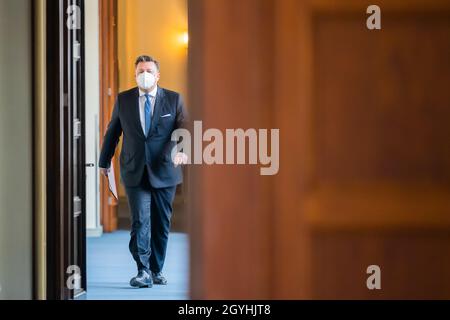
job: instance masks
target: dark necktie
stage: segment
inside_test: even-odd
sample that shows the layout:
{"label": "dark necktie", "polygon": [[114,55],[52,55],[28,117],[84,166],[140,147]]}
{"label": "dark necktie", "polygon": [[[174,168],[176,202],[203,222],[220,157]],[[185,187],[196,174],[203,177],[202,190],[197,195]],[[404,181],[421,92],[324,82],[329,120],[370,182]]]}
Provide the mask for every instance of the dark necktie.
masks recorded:
{"label": "dark necktie", "polygon": [[151,120],[152,122],[151,115],[151,97],[149,94],[145,94],[146,101],[145,102],[145,135],[148,136],[151,126]]}

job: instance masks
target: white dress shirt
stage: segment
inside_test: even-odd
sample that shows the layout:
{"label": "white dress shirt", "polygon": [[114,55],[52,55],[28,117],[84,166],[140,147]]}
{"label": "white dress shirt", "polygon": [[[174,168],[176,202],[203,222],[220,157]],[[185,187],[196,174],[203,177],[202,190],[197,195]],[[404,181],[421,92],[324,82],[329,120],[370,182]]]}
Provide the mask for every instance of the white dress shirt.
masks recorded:
{"label": "white dress shirt", "polygon": [[[145,95],[146,93],[140,89],[139,90],[139,102],[140,120],[143,132],[146,134],[145,129],[145,105],[146,99]],[[148,94],[150,94],[151,106],[151,113],[153,119],[153,116],[155,105],[158,86],[157,86]]]}

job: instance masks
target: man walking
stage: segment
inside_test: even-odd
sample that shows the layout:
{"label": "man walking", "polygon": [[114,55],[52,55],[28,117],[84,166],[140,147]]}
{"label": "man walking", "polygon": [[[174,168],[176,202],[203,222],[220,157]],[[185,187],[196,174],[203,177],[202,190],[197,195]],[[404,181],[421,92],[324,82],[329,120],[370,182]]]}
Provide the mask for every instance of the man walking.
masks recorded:
{"label": "man walking", "polygon": [[130,285],[134,287],[150,287],[154,284],[166,285],[167,281],[162,273],[170,228],[173,201],[175,196],[176,186],[182,182],[182,171],[180,165],[187,163],[187,156],[183,153],[176,153],[172,159],[171,152],[176,143],[170,139],[173,131],[184,126],[186,113],[182,99],[178,93],[159,87],[158,82],[160,78],[159,63],[151,57],[143,55],[137,58],[135,65],[135,72],[137,87],[124,92],[119,93],[109,125],[103,141],[99,162],[101,173],[107,176],[112,158],[120,138],[123,132],[122,151],[120,155],[120,171],[122,180],[125,186],[132,218],[131,238],[129,244],[130,251],[137,265],[138,274],[130,280]]}

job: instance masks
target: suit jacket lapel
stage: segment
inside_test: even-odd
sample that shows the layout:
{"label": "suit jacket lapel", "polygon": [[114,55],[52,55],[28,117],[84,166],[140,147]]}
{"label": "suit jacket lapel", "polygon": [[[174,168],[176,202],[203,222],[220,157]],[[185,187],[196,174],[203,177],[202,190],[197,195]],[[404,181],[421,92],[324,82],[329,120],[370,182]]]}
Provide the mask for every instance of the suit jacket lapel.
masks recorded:
{"label": "suit jacket lapel", "polygon": [[159,87],[158,88],[155,104],[153,117],[152,118],[152,123],[150,131],[150,135],[153,134],[157,127],[159,123],[162,110],[163,109],[166,102],[163,90]]}
{"label": "suit jacket lapel", "polygon": [[143,132],[141,123],[140,118],[139,98],[139,90],[140,89],[136,88],[133,93],[132,101],[131,105],[133,106],[132,109],[132,120],[138,131],[141,137],[145,138],[144,132]]}

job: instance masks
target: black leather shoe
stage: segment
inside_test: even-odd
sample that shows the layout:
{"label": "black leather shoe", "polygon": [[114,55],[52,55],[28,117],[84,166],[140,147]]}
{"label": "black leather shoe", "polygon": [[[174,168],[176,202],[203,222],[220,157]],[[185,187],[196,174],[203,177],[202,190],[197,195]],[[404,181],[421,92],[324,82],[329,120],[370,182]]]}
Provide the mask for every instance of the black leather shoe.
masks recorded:
{"label": "black leather shoe", "polygon": [[152,272],[152,279],[154,284],[157,285],[165,285],[167,284],[167,280],[166,279],[162,274],[162,272],[157,272],[159,273]]}
{"label": "black leather shoe", "polygon": [[140,271],[139,271],[137,276],[132,278],[130,281],[130,285],[133,287],[142,288],[146,287],[151,288],[153,284],[152,277],[146,271],[142,270]]}

